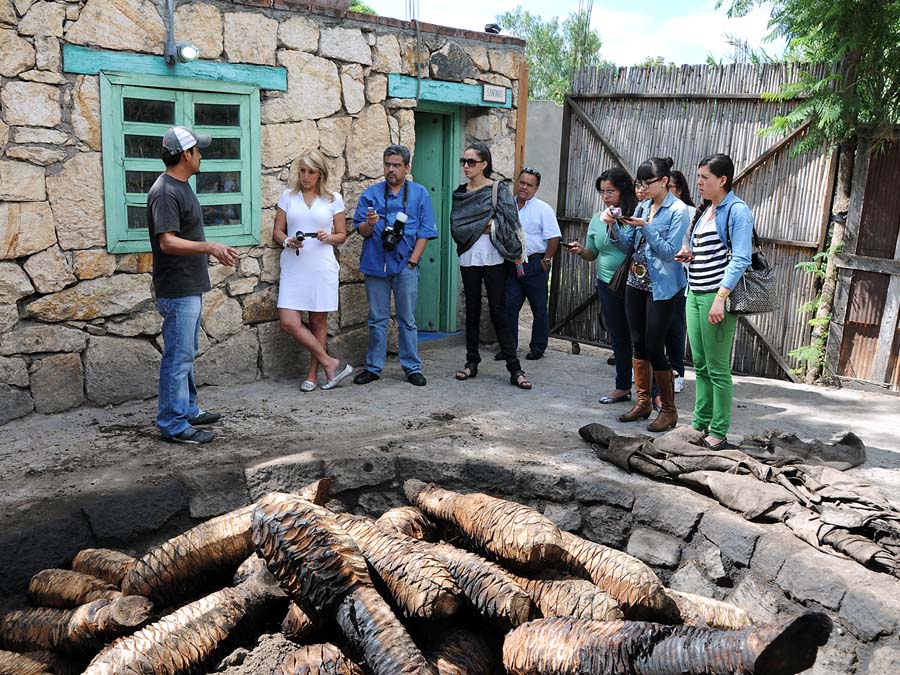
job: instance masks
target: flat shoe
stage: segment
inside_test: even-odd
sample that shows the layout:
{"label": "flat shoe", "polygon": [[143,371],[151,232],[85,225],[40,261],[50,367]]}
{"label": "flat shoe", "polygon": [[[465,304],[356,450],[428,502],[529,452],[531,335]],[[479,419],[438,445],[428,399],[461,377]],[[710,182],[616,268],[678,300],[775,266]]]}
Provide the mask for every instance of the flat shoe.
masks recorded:
{"label": "flat shoe", "polygon": [[219,421],[222,417],[222,413],[217,413],[205,411],[201,411],[195,418],[188,420],[188,423],[193,426],[211,424]]}
{"label": "flat shoe", "polygon": [[420,372],[413,372],[415,373],[410,373],[407,377],[408,382],[416,386],[426,386],[427,381],[424,375]]}
{"label": "flat shoe", "polygon": [[599,403],[604,405],[608,404],[612,404],[620,402],[632,400],[632,396],[630,392],[626,394],[618,397],[614,397],[604,396],[599,399]]}
{"label": "flat shoe", "polygon": [[162,440],[173,443],[188,444],[203,444],[208,443],[214,440],[215,436],[212,432],[201,430],[191,426],[187,428],[178,434],[173,436],[162,436]]}
{"label": "flat shoe", "polygon": [[372,382],[379,379],[380,376],[366,369],[362,371],[355,376],[353,380],[354,384],[360,385],[364,385]]}
{"label": "flat shoe", "polygon": [[710,443],[704,438],[703,441],[703,446],[711,450],[717,451],[729,449],[733,449],[736,447],[728,442],[727,439],[723,439],[719,442],[714,444]]}
{"label": "flat shoe", "polygon": [[345,378],[352,374],[353,370],[352,365],[346,364],[344,368],[338,371],[333,378],[321,386],[321,390],[329,390],[335,387]]}
{"label": "flat shoe", "polygon": [[309,392],[313,391],[318,387],[317,383],[308,380],[304,380],[299,388],[303,392]]}

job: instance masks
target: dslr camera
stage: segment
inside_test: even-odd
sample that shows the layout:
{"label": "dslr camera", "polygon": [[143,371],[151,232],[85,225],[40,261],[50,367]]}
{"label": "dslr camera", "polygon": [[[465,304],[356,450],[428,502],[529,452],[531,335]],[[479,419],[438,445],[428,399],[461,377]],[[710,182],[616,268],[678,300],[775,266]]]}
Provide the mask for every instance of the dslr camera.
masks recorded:
{"label": "dslr camera", "polygon": [[403,238],[405,231],[405,224],[408,218],[406,213],[400,212],[396,215],[395,221],[391,224],[386,225],[381,235],[381,239],[384,250],[389,252],[394,250]]}

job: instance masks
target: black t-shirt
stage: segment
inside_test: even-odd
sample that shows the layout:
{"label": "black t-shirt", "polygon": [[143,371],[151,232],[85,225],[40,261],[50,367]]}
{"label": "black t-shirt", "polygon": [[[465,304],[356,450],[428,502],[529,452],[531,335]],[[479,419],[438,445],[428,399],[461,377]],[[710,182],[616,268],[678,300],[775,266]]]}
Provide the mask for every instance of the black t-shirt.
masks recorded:
{"label": "black t-shirt", "polygon": [[198,295],[211,289],[208,272],[208,258],[206,254],[183,256],[166,255],[160,248],[158,238],[161,233],[173,232],[183,239],[193,241],[205,241],[201,207],[196,195],[188,184],[163,173],[158,178],[148,192],[147,203],[147,220],[153,256],[153,279],[156,296],[168,298]]}

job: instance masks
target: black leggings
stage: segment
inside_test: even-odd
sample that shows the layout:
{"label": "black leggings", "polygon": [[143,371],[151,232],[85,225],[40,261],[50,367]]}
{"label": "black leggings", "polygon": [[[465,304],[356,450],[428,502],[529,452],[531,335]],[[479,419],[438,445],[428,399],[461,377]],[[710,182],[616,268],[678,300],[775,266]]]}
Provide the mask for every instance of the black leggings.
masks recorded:
{"label": "black leggings", "polygon": [[652,293],[627,286],[625,294],[625,309],[630,329],[634,358],[641,360],[649,360],[654,371],[671,370],[671,365],[666,355],[665,347],[666,335],[674,313],[680,305],[677,295],[671,299],[657,301],[653,299]]}
{"label": "black leggings", "polygon": [[522,369],[516,354],[516,349],[505,313],[505,294],[507,271],[504,263],[500,265],[460,267],[464,288],[465,300],[466,362],[477,364],[481,361],[479,352],[480,324],[482,301],[482,282],[486,289],[490,316],[502,352],[506,361],[508,372],[514,373]]}

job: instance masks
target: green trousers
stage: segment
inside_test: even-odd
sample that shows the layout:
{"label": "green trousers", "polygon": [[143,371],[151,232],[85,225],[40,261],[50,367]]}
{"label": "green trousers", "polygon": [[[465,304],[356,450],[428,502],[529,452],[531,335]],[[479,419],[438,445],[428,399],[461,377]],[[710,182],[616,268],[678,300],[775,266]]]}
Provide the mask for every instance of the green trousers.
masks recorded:
{"label": "green trousers", "polygon": [[726,312],[724,320],[716,325],[709,322],[708,313],[716,296],[715,292],[697,293],[690,291],[686,301],[686,321],[696,379],[696,397],[692,425],[697,430],[707,430],[710,435],[724,440],[730,427],[733,386],[731,371],[731,357],[737,317]]}

